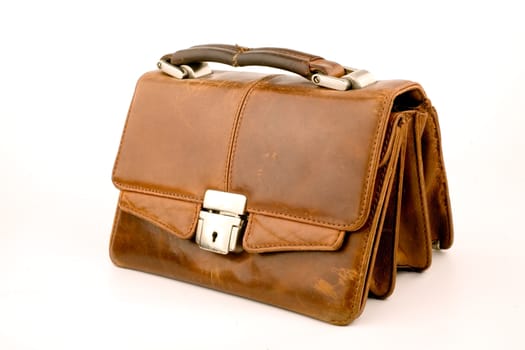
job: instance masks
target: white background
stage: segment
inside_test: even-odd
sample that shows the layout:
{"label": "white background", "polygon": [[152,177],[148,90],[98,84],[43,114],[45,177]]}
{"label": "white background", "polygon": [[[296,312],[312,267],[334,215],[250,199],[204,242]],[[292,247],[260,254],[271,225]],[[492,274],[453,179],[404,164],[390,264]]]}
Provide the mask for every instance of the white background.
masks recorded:
{"label": "white background", "polygon": [[[176,349],[217,347],[267,349],[291,348],[390,348],[417,349],[450,348],[525,349],[524,216],[524,174],[525,27],[519,2],[483,2],[367,1],[352,2],[218,1],[82,2],[52,1],[3,1],[0,5],[0,349]],[[154,69],[157,58],[166,53],[203,43],[225,43],[245,45],[287,47],[318,54],[345,64],[368,69],[381,79],[404,78],[422,83],[439,112],[457,236],[452,250],[434,255],[433,267],[423,274],[401,273],[394,293],[387,301],[369,300],[363,315],[349,327],[336,327],[272,307],[163,278],[113,267],[108,256],[108,242],[118,193],[109,178],[135,81],[143,72]]]}

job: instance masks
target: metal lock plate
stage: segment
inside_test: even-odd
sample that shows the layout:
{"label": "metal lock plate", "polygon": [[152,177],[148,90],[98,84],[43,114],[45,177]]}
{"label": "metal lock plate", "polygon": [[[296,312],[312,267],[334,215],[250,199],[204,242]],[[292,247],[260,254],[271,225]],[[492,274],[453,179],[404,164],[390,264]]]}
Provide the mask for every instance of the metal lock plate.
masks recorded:
{"label": "metal lock plate", "polygon": [[196,242],[202,249],[221,254],[227,254],[230,252],[238,252],[242,251],[242,246],[239,241],[244,223],[243,215],[245,215],[246,197],[242,195],[212,190],[207,190],[204,197],[203,208],[200,213],[196,234]]}

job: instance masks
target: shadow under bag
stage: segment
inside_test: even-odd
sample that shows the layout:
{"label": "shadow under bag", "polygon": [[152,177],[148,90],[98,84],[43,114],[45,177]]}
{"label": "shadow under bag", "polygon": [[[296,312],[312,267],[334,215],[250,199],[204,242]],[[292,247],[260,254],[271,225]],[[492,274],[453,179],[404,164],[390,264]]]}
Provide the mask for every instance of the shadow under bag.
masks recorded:
{"label": "shadow under bag", "polygon": [[[422,271],[431,265],[432,248],[449,249],[453,235],[451,213],[437,115],[420,84],[401,80],[377,81],[366,71],[347,68],[319,57],[291,50],[272,48],[251,49],[226,45],[202,45],[164,56],[159,63],[159,70],[147,73],[140,78],[132,101],[113,173],[113,182],[120,192],[110,247],[111,258],[116,265],[161,275],[260,301],[339,325],[348,324],[362,313],[368,295],[384,299],[393,292],[397,267]],[[298,75],[282,74],[269,75],[236,71],[211,71],[205,61],[227,63],[233,66],[262,65],[285,69]]]}

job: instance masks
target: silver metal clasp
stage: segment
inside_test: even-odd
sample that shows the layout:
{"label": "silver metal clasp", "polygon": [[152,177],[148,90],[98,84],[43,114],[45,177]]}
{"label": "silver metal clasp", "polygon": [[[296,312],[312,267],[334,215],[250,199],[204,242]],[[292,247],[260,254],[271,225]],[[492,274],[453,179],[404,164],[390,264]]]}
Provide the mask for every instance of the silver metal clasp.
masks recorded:
{"label": "silver metal clasp", "polygon": [[178,66],[170,63],[165,60],[161,60],[157,63],[157,67],[164,73],[178,79],[188,79],[199,78],[208,75],[212,73],[211,69],[207,63],[194,63],[186,65],[182,65]]}
{"label": "silver metal clasp", "polygon": [[230,252],[238,252],[242,251],[242,245],[239,241],[244,223],[244,217],[247,198],[243,195],[213,190],[207,190],[204,197],[203,208],[200,212],[196,234],[196,242],[202,249],[221,254],[227,254]]}
{"label": "silver metal clasp", "polygon": [[311,81],[315,84],[327,88],[336,90],[343,91],[351,89],[360,89],[369,86],[377,81],[371,73],[365,70],[346,67],[345,66],[346,74],[339,78],[325,75],[320,73],[312,74]]}

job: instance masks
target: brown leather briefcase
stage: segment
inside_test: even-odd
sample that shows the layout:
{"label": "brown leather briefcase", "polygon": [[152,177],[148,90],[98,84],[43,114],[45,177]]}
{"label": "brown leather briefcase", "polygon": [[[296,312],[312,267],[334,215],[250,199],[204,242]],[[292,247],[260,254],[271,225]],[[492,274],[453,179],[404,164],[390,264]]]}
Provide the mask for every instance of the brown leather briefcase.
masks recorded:
{"label": "brown leather briefcase", "polygon": [[[169,277],[264,302],[338,325],[348,324],[362,313],[368,295],[384,299],[393,292],[397,267],[420,271],[430,267],[433,248],[448,249],[452,243],[452,220],[437,115],[421,86],[414,82],[398,80],[376,81],[368,71],[348,68],[319,57],[291,50],[272,48],[251,49],[226,45],[202,45],[164,56],[158,64],[159,70],[147,73],[140,78],[132,101],[113,173],[113,181],[120,193],[110,247],[111,258],[116,265]],[[206,62],[212,61],[236,66],[259,65],[280,68],[297,74],[265,74],[234,71],[211,71]]]}

